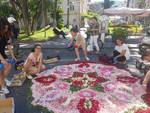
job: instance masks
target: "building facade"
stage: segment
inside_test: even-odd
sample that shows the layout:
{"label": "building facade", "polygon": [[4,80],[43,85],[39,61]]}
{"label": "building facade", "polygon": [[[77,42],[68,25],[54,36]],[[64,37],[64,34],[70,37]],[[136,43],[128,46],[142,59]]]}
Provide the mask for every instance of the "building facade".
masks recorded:
{"label": "building facade", "polygon": [[[88,6],[89,0],[62,0],[59,4],[58,6],[62,8],[63,8],[64,12],[62,15],[63,16],[64,24],[67,25],[67,21],[69,20],[69,24],[71,25],[75,23],[79,25],[80,25],[81,19],[81,14],[85,13],[87,12],[89,8]],[[69,13],[68,11],[69,9]]]}

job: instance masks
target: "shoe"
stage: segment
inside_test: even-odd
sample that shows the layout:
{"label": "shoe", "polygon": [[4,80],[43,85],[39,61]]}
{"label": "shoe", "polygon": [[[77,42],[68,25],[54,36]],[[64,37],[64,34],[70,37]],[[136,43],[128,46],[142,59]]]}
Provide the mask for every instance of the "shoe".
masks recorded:
{"label": "shoe", "polygon": [[8,91],[7,87],[3,87],[1,90],[1,92],[5,93],[3,94],[8,94],[9,93],[9,89]]}
{"label": "shoe", "polygon": [[91,60],[87,57],[84,58],[88,61]]}
{"label": "shoe", "polygon": [[75,61],[79,61],[80,59],[81,58],[76,58]]}
{"label": "shoe", "polygon": [[22,74],[27,77],[27,78],[31,80],[32,78],[33,80],[33,77],[25,72]]}
{"label": "shoe", "polygon": [[32,79],[34,78],[30,75],[27,75],[27,78],[31,80]]}
{"label": "shoe", "polygon": [[10,81],[7,79],[5,79],[6,86],[10,86],[11,85],[11,81]]}

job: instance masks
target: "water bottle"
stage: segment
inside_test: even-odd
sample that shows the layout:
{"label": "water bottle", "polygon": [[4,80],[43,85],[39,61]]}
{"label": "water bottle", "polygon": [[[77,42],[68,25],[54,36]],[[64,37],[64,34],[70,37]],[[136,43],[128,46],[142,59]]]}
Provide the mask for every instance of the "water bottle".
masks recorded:
{"label": "water bottle", "polygon": [[8,59],[8,63],[11,64],[15,64],[16,62],[16,60],[12,58],[10,59]]}
{"label": "water bottle", "polygon": [[0,70],[3,70],[4,68],[4,64],[0,63]]}

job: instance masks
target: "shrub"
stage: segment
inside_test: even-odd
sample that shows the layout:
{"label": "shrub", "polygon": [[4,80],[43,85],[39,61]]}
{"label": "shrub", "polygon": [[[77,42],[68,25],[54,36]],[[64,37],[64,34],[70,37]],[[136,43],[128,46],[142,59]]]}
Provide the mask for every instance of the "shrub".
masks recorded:
{"label": "shrub", "polygon": [[113,42],[117,41],[115,40],[119,38],[126,40],[126,39],[128,35],[128,30],[125,28],[115,28],[114,30],[113,28],[112,37]]}

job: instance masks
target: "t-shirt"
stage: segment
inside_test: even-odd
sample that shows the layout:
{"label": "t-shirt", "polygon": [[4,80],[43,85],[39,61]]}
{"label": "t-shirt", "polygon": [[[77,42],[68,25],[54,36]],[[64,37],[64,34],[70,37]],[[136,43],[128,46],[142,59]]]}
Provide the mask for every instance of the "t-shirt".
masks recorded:
{"label": "t-shirt", "polygon": [[126,44],[122,44],[122,46],[117,46],[119,45],[115,46],[115,50],[116,50],[121,53],[123,50],[126,50],[125,56],[127,60],[130,58],[130,52],[128,46]]}
{"label": "t-shirt", "polygon": [[0,52],[4,59],[7,59],[7,55],[5,53],[5,47],[10,44],[10,40],[4,37],[0,37]]}

